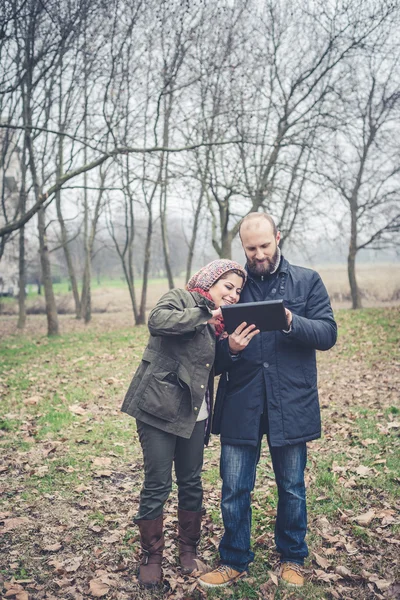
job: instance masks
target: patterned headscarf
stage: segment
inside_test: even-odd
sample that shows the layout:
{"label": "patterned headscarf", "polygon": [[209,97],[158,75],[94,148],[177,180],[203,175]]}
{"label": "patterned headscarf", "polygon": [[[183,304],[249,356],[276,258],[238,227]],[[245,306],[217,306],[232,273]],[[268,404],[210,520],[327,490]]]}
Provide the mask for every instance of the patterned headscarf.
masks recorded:
{"label": "patterned headscarf", "polygon": [[[243,267],[238,263],[234,261],[226,259],[219,259],[211,262],[202,268],[196,273],[191,278],[187,284],[186,289],[190,292],[197,292],[212,301],[212,297],[209,293],[210,288],[226,273],[232,271],[239,275],[243,278],[243,282],[245,283],[247,278],[247,274]],[[224,330],[224,325],[222,317],[221,317],[215,327],[216,335],[220,336]]]}

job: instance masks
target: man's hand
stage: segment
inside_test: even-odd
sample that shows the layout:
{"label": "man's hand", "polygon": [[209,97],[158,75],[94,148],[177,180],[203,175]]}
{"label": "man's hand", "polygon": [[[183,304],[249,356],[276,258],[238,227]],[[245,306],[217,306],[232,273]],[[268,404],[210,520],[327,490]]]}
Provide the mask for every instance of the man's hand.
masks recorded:
{"label": "man's hand", "polygon": [[292,321],[292,313],[289,309],[285,308],[286,317],[288,325],[287,329],[290,329]]}
{"label": "man's hand", "polygon": [[229,347],[232,354],[237,354],[245,349],[249,343],[252,338],[260,332],[261,330],[255,329],[256,325],[249,325],[248,327],[246,322],[241,323],[233,333],[229,335]]}
{"label": "man's hand", "polygon": [[221,308],[219,308],[217,309],[212,311],[212,317],[206,322],[209,324],[216,325],[219,321],[219,317],[222,317],[222,313]]}

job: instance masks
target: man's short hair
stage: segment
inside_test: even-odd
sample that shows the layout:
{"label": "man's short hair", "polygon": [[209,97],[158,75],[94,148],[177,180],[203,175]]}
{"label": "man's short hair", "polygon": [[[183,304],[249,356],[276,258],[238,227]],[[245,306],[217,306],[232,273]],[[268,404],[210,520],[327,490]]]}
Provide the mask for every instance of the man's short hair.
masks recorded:
{"label": "man's short hair", "polygon": [[278,230],[274,220],[268,213],[262,212],[251,212],[241,219],[239,226],[239,236],[241,239],[241,229],[243,224],[252,221],[264,219],[268,221],[272,227],[273,231],[274,237],[276,237]]}

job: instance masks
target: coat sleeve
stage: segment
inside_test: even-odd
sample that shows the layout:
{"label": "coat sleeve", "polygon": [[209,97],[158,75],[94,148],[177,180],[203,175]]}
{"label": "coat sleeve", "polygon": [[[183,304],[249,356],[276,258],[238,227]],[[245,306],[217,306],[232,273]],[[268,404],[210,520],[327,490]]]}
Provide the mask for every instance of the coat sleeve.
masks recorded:
{"label": "coat sleeve", "polygon": [[205,324],[212,315],[211,311],[206,306],[202,307],[186,307],[183,298],[177,294],[173,289],[162,297],[154,308],[150,313],[148,321],[148,327],[151,335],[156,336],[176,336],[194,332],[197,327]]}
{"label": "coat sleeve", "polygon": [[336,344],[337,336],[337,328],[327,291],[319,275],[316,272],[312,281],[311,289],[306,302],[306,316],[297,315],[293,313],[292,326],[291,332],[287,334],[283,333],[282,334],[303,344],[304,346],[318,350],[328,350]]}

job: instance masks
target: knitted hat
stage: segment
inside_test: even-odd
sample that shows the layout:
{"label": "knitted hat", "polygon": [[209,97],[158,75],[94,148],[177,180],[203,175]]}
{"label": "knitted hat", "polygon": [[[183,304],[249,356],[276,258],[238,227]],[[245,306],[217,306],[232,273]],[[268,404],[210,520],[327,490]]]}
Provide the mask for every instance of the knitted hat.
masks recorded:
{"label": "knitted hat", "polygon": [[188,291],[192,291],[196,288],[208,292],[213,285],[221,278],[221,276],[228,272],[233,271],[242,276],[245,284],[247,278],[247,274],[243,267],[238,263],[234,261],[226,259],[219,259],[211,262],[202,268],[196,273],[191,278],[187,284],[186,288]]}

